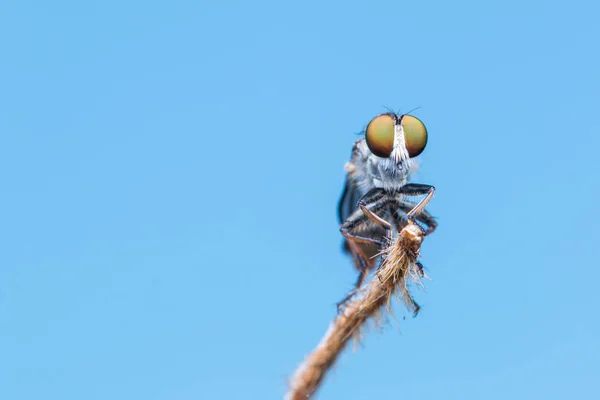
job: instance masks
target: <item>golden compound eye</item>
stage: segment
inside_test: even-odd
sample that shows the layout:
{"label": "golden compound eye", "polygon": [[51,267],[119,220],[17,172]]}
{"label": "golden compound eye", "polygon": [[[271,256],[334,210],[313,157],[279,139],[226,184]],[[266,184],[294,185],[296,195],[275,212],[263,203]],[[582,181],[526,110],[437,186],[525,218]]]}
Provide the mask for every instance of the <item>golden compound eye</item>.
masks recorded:
{"label": "golden compound eye", "polygon": [[415,157],[422,153],[426,146],[428,137],[425,125],[416,117],[409,115],[403,115],[401,121],[403,128],[405,138],[406,148],[411,158]]}
{"label": "golden compound eye", "polygon": [[371,152],[375,155],[379,157],[385,158],[389,157],[392,152],[394,143],[394,128],[395,122],[391,115],[384,114],[376,117],[370,121],[367,127],[365,136],[367,145]]}

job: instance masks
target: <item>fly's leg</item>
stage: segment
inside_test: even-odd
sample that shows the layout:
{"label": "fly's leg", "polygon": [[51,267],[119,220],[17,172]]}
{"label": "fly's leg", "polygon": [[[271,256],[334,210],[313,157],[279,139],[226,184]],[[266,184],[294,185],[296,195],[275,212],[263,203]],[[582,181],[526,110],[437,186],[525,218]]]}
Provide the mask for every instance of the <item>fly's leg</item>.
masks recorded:
{"label": "fly's leg", "polygon": [[411,219],[416,215],[420,214],[431,199],[435,191],[435,186],[425,184],[409,183],[400,188],[398,192],[400,194],[411,196],[427,195],[418,203],[417,203],[415,207],[407,213],[407,217]]}
{"label": "fly's leg", "polygon": [[[432,233],[436,230],[437,226],[437,222],[431,214],[427,210],[423,209],[421,212],[414,217],[417,221],[423,223],[427,229],[424,233],[424,237]],[[398,207],[404,212],[406,213],[406,219],[408,219],[408,213],[417,207],[416,203],[404,200],[398,197],[397,202]]]}
{"label": "fly's leg", "polygon": [[367,257],[362,249],[360,248],[359,243],[375,245],[381,247],[383,243],[381,240],[356,234],[357,228],[364,227],[370,220],[386,229],[390,227],[389,223],[375,214],[384,209],[388,204],[388,199],[385,193],[382,189],[372,189],[358,202],[359,210],[356,210],[342,225],[340,230],[343,236],[347,239],[348,245],[359,267],[359,275],[353,290],[343,299],[338,304],[338,310],[357,292],[366,277],[375,264],[375,262]]}
{"label": "fly's leg", "polygon": [[372,221],[376,224],[385,229],[389,230],[391,226],[389,222],[380,217],[370,210],[368,201],[375,202],[385,197],[385,193],[382,189],[376,188],[368,192],[358,203],[360,210]]}
{"label": "fly's leg", "polygon": [[380,220],[387,225],[386,230],[390,225],[375,214],[385,208],[388,204],[388,199],[385,193],[382,189],[373,189],[363,196],[359,202],[360,209],[354,211],[342,225],[340,229],[341,233],[346,239],[351,250],[359,255],[363,262],[359,263],[362,268],[368,265],[367,257],[357,244],[362,243],[381,246],[382,242],[379,240],[371,237],[361,236],[354,232],[359,228],[364,227],[370,220],[375,221],[378,225]]}

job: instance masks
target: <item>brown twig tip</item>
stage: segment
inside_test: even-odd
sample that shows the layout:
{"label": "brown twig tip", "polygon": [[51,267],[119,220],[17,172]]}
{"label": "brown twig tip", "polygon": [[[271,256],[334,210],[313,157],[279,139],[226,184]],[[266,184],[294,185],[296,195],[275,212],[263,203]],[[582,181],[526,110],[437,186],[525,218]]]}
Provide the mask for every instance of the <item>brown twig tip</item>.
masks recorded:
{"label": "brown twig tip", "polygon": [[384,259],[375,277],[363,286],[355,299],[351,300],[339,315],[335,318],[327,332],[313,352],[309,355],[299,367],[292,378],[286,400],[308,399],[315,393],[329,369],[350,340],[359,336],[362,328],[369,319],[377,320],[381,312],[390,310],[390,304],[393,295],[398,294],[403,300],[407,307],[416,313],[419,307],[414,301],[408,287],[409,282],[421,283],[421,279],[424,275],[421,266],[417,262],[420,248],[424,235],[418,224],[409,223],[400,233],[394,241],[390,241],[390,245],[382,251]]}

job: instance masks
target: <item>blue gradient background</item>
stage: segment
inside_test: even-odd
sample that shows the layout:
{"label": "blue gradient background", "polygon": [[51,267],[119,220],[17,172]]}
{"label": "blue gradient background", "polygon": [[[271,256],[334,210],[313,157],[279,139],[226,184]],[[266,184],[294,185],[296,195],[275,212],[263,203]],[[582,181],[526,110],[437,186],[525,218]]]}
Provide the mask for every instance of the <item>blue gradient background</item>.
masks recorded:
{"label": "blue gradient background", "polygon": [[440,219],[439,230],[423,244],[423,260],[433,280],[416,297],[424,308],[416,320],[397,308],[398,323],[380,333],[372,329],[357,352],[346,351],[320,391],[321,399],[595,399],[600,398],[600,318],[597,204],[600,200],[597,115],[600,104],[598,2],[371,1],[367,2],[118,1],[4,1],[0,6],[0,398],[6,400],[157,399],[278,399],[284,395],[287,378],[320,338],[356,275],[343,253],[335,212],[344,177],[343,169],[357,132],[385,106],[414,112],[429,127],[430,142],[422,157],[417,181],[437,186],[429,210]]}

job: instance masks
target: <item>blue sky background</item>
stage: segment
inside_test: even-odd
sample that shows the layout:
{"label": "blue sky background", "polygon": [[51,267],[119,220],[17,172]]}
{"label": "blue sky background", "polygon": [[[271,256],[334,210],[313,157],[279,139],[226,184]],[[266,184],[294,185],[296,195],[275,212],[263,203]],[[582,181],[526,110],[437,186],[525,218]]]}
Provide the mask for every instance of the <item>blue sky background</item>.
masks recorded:
{"label": "blue sky background", "polygon": [[286,379],[323,334],[335,312],[335,304],[353,284],[356,273],[342,251],[335,210],[344,180],[343,168],[357,133],[386,106],[414,112],[428,127],[430,138],[417,179],[438,188],[429,210],[439,218],[439,230],[423,244],[423,260],[433,280],[416,297],[424,308],[417,319],[407,318],[379,333],[372,330],[356,353],[345,352],[319,393],[322,399],[406,398],[411,399],[600,399],[600,316],[597,206],[600,200],[597,115],[600,104],[598,3],[590,1],[409,1],[329,2],[233,1],[6,1],[0,7],[0,398],[5,400],[158,399],[279,399],[285,394]]}

